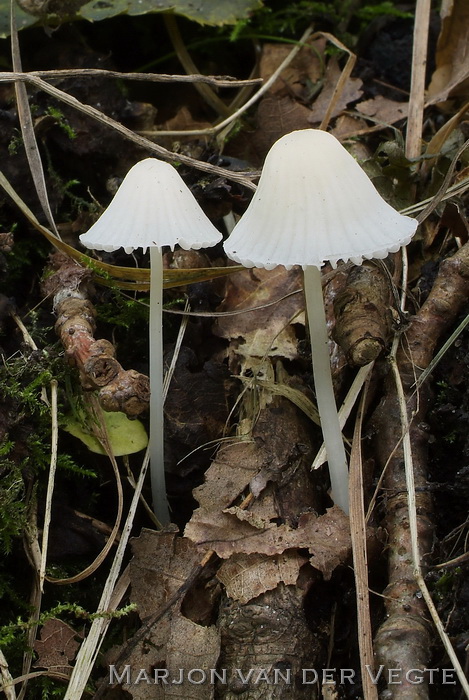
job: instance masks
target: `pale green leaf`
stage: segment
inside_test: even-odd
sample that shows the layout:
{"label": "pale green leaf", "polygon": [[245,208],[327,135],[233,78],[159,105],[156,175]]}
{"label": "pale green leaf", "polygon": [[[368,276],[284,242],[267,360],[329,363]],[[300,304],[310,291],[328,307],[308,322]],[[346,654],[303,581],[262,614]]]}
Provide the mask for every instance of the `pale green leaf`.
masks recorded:
{"label": "pale green leaf", "polygon": [[[119,456],[131,454],[140,451],[146,447],[148,443],[148,436],[142,423],[138,420],[131,420],[122,412],[103,412],[105,423],[110,445],[115,456]],[[92,435],[91,430],[87,430],[84,416],[80,414],[78,416],[70,414],[66,418],[65,422],[61,427],[67,432],[81,440],[88,448],[91,451],[98,454],[105,454],[105,451],[99,441]]]}
{"label": "pale green leaf", "polygon": [[[23,11],[19,6],[16,10],[17,28],[22,29],[38,22],[52,26],[71,19],[85,19],[93,22],[125,14],[133,16],[170,11],[202,24],[217,26],[236,23],[239,19],[246,19],[253,11],[261,8],[263,4],[262,0],[94,0],[87,2],[83,1],[83,5],[76,10],[76,14],[70,12],[71,6],[75,10],[79,2],[64,5],[67,11],[61,16],[56,14],[39,18],[38,13],[34,16]],[[10,0],[0,0],[0,38],[4,38],[10,35]]]}
{"label": "pale green leaf", "polygon": [[96,21],[120,14],[139,15],[151,12],[159,12],[170,10],[179,15],[184,16],[201,24],[219,25],[233,23],[248,16],[250,12],[263,6],[261,0],[115,0],[92,0],[82,7],[79,14],[82,18]]}

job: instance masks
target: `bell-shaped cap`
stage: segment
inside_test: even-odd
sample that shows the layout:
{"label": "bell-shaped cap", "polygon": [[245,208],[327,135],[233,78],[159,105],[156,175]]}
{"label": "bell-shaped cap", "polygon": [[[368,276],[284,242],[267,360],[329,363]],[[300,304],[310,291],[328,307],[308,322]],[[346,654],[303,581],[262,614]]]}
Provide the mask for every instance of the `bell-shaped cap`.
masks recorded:
{"label": "bell-shaped cap", "polygon": [[210,221],[174,167],[167,163],[154,158],[148,158],[139,162],[130,169],[108,207],[94,225],[85,233],[80,236],[80,242],[89,249],[112,251],[122,247],[128,254],[137,248],[159,247],[168,246],[173,250],[176,243],[184,249],[210,247],[219,242],[222,237],[220,233]]}
{"label": "bell-shaped cap", "polygon": [[383,200],[368,177],[355,160],[333,135],[320,130],[308,129],[289,133],[278,140],[267,155],[257,190],[248,208],[225,243],[225,250],[229,258],[247,267],[262,267],[270,269],[278,265],[289,267],[296,265],[321,267],[327,260],[335,267],[339,260],[361,264],[363,258],[384,258],[410,241],[418,225],[416,220],[400,214]]}

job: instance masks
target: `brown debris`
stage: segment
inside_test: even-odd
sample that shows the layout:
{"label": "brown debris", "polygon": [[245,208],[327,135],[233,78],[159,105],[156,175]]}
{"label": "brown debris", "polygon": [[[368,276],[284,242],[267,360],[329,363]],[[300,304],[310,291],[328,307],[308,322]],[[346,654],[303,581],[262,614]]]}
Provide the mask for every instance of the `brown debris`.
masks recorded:
{"label": "brown debris", "polygon": [[303,607],[304,592],[298,587],[279,584],[276,588],[257,597],[246,604],[227,598],[221,610],[218,622],[221,636],[221,652],[219,667],[231,670],[231,675],[225,685],[219,684],[217,697],[221,700],[234,700],[239,697],[248,700],[282,700],[293,697],[297,700],[312,700],[318,698],[318,685],[303,684],[303,669],[322,668],[325,662],[326,629],[313,633],[307,624]]}
{"label": "brown debris", "polygon": [[[384,592],[387,616],[376,635],[375,646],[378,662],[389,668],[423,668],[429,664],[433,634],[427,610],[414,576],[408,512],[407,487],[403,465],[403,456],[401,442],[402,429],[394,380],[389,376],[386,381],[386,393],[373,418],[373,433],[380,438],[375,441],[375,453],[381,468],[386,467],[383,485],[386,501],[386,515],[384,525],[388,534],[388,585]],[[414,382],[420,371],[427,367],[433,357],[436,345],[444,332],[450,327],[467,301],[469,293],[469,244],[443,262],[429,296],[416,315],[412,318],[404,336],[397,357],[398,365],[405,391],[409,416],[416,495],[417,523],[423,566],[427,565],[433,542],[433,515],[432,500],[427,481],[428,436],[425,427],[425,417],[431,402],[431,393],[425,383],[418,393],[414,390]],[[428,693],[427,681],[421,685],[413,687],[411,698],[426,698]],[[404,688],[400,697],[411,697]]]}
{"label": "brown debris", "polygon": [[53,296],[53,305],[57,318],[55,328],[64,346],[67,359],[77,367],[83,389],[87,391],[98,390],[98,400],[105,411],[121,411],[131,418],[136,417],[148,409],[149,399],[149,378],[134,370],[124,370],[115,357],[115,350],[111,342],[103,339],[95,340],[94,336],[96,312],[88,296],[92,292],[91,279],[93,273],[62,253],[56,253],[51,256],[51,268],[55,271],[43,281],[43,290],[45,294]]}
{"label": "brown debris", "polygon": [[[342,72],[336,57],[331,57],[328,63],[324,80],[324,85],[320,94],[314,102],[310,116],[308,120],[310,125],[317,125],[322,122],[326,114],[335,91]],[[349,77],[342,91],[331,115],[333,118],[338,116],[350,103],[355,102],[360,98],[363,93],[361,89],[362,85],[361,79]]]}
{"label": "brown debris", "polygon": [[[191,669],[215,669],[220,649],[219,634],[214,626],[199,624],[192,619],[191,610],[180,611],[183,595],[161,615],[156,623],[144,628],[144,636],[139,630],[124,646],[109,652],[107,660],[119,675],[128,666],[131,670],[131,681],[127,683],[124,675],[121,687],[135,700],[162,700],[169,697],[184,700],[203,700],[213,697],[204,682],[200,687],[188,681],[187,674]],[[190,577],[201,556],[194,544],[185,538],[178,536],[176,530],[158,532],[144,529],[140,536],[132,541],[133,558],[130,564],[131,591],[130,601],[137,604],[140,618],[144,622],[160,611],[164,611],[165,606],[178,590]],[[109,676],[104,681],[96,697],[108,698]],[[161,674],[159,678],[167,678],[166,682],[154,683],[155,671]],[[183,683],[171,684],[182,676]],[[139,682],[135,683],[137,673],[141,673]]]}
{"label": "brown debris", "polygon": [[34,645],[34,649],[38,656],[34,666],[36,668],[45,668],[51,671],[63,673],[69,675],[72,669],[70,662],[74,660],[80,643],[76,640],[80,635],[71,627],[63,621],[55,618],[51,618],[45,622],[41,629],[40,638],[35,641]]}
{"label": "brown debris", "polygon": [[[304,298],[302,292],[302,273],[299,269],[288,271],[282,265],[270,271],[254,268],[233,274],[227,281],[225,297],[219,311],[241,311],[245,308],[246,312],[219,318],[214,326],[214,333],[231,341],[230,355],[236,354],[245,358],[250,357],[278,356],[294,360],[297,356],[297,338],[292,323],[304,324]],[[254,311],[246,311],[256,306]]]}
{"label": "brown debris", "polygon": [[334,333],[335,340],[343,349],[350,364],[362,366],[376,359],[386,346],[390,335],[392,320],[390,305],[390,289],[389,280],[378,266],[367,263],[360,266],[355,266],[351,269],[345,289],[337,296],[334,302],[334,310],[336,322]]}
{"label": "brown debris", "polygon": [[226,593],[232,599],[244,604],[261,594],[273,589],[280,583],[295,586],[302,566],[309,560],[295,551],[286,551],[280,555],[272,557],[256,553],[249,555],[240,554],[233,556],[222,564],[216,576],[225,587]]}
{"label": "brown debris", "polygon": [[11,232],[0,232],[0,252],[5,253],[9,253],[13,250],[14,240],[14,234]]}

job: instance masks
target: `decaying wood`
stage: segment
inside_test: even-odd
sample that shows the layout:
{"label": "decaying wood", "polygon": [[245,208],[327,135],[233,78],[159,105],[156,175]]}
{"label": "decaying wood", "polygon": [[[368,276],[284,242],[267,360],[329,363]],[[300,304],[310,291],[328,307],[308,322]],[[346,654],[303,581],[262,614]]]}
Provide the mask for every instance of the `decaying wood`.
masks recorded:
{"label": "decaying wood", "polygon": [[280,584],[276,589],[267,592],[244,604],[226,597],[218,619],[221,636],[221,656],[219,662],[220,668],[237,669],[226,684],[219,685],[217,697],[221,700],[237,700],[240,696],[245,700],[257,700],[267,697],[271,700],[280,700],[293,697],[297,700],[313,700],[319,696],[318,685],[303,684],[303,669],[323,666],[325,659],[324,640],[313,634],[306,621],[303,610],[303,593],[299,587]]}
{"label": "decaying wood", "polygon": [[109,411],[121,411],[130,417],[136,417],[149,408],[149,382],[148,377],[134,370],[124,370],[115,357],[115,350],[111,342],[103,339],[97,341],[94,337],[96,312],[88,297],[91,291],[92,272],[61,253],[56,253],[51,256],[51,267],[54,271],[52,275],[46,278],[43,284],[43,293],[53,296],[53,307],[57,317],[55,328],[62,342],[68,360],[77,367],[83,389],[87,391],[97,391],[99,401],[103,409]]}
{"label": "decaying wood", "polygon": [[334,338],[344,351],[348,361],[352,365],[363,366],[376,359],[386,346],[389,338],[392,324],[392,317],[390,307],[390,301],[391,293],[389,280],[381,269],[370,262],[362,265],[352,267],[349,274],[347,284],[343,290],[336,298],[334,302],[335,325]]}
{"label": "decaying wood", "polygon": [[[387,668],[403,668],[402,679],[408,669],[429,667],[433,634],[427,610],[414,576],[410,536],[406,484],[401,443],[402,431],[396,389],[390,374],[386,381],[385,395],[373,418],[376,456],[381,468],[385,469],[383,485],[386,511],[384,524],[388,534],[388,585],[384,592],[387,618],[378,630],[375,641],[376,660]],[[425,383],[417,395],[413,384],[418,375],[430,362],[439,339],[451,326],[467,300],[469,293],[469,244],[442,263],[434,285],[426,301],[412,319],[403,337],[397,356],[397,361],[407,399],[416,491],[417,519],[420,550],[423,568],[428,562],[428,556],[432,549],[433,537],[432,501],[427,482],[427,459],[428,437],[424,421],[432,394]],[[416,700],[428,698],[428,676],[425,682],[419,685],[403,682],[398,685],[389,685],[389,697],[395,700],[409,699]]]}

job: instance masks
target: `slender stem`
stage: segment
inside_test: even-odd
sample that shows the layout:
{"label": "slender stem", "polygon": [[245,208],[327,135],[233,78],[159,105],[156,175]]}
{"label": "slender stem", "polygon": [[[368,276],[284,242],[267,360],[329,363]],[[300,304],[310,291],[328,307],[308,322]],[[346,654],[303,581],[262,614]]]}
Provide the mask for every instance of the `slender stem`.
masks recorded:
{"label": "slender stem", "polygon": [[170,520],[166,491],[164,463],[164,426],[163,397],[163,320],[162,316],[163,276],[162,250],[156,247],[150,247],[150,266],[151,270],[150,285],[149,353],[150,399],[150,466],[153,508],[158,519],[162,525],[168,524]]}
{"label": "slender stem", "polygon": [[323,300],[320,269],[309,265],[304,271],[304,285],[312,353],[313,374],[314,378],[317,403],[328,460],[333,501],[338,505],[348,514],[349,510],[348,487],[348,473],[347,462],[334,394],[331,371],[326,320]]}

